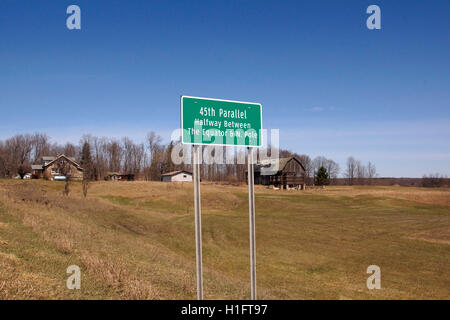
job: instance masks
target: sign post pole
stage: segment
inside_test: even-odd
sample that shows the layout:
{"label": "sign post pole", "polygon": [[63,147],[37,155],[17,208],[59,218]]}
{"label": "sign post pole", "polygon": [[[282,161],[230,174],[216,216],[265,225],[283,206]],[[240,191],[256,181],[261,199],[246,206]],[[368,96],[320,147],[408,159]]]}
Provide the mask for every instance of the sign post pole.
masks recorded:
{"label": "sign post pole", "polygon": [[202,249],[201,226],[201,212],[200,189],[200,154],[201,146],[197,145],[193,145],[193,167],[194,189],[194,196],[195,218],[195,228],[196,250],[196,256],[197,296],[197,300],[203,300],[203,285],[202,262]]}
{"label": "sign post pole", "polygon": [[249,202],[249,217],[250,239],[250,264],[251,286],[251,299],[256,301],[256,259],[255,236],[255,207],[254,184],[254,171],[253,152],[253,148],[248,147],[248,180]]}
{"label": "sign post pole", "polygon": [[254,183],[254,149],[262,146],[262,105],[257,103],[187,96],[181,96],[180,102],[181,108],[181,143],[193,145],[193,168],[194,190],[195,222],[196,250],[197,285],[197,296],[198,300],[203,300],[202,255],[200,185],[200,170],[202,145],[214,145],[240,147],[248,147],[248,177],[249,199],[250,245],[251,296],[251,300],[256,300],[256,265],[255,232],[255,206]]}

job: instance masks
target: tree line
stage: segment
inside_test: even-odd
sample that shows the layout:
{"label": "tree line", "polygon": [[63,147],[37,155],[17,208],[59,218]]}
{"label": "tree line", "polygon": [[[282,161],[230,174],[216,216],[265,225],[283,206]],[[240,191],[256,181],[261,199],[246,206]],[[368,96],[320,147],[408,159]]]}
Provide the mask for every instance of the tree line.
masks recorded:
{"label": "tree line", "polygon": [[[160,180],[161,174],[171,171],[180,170],[191,170],[191,164],[174,164],[171,159],[171,154],[176,142],[163,143],[163,138],[154,132],[148,132],[144,142],[138,143],[126,136],[120,139],[83,135],[78,144],[69,143],[59,144],[51,141],[50,137],[44,133],[24,134],[19,134],[4,140],[0,140],[0,178],[24,177],[27,173],[31,173],[31,164],[40,164],[42,156],[55,156],[60,153],[73,158],[85,169],[84,181],[102,180],[111,172],[117,172],[135,175],[136,179],[147,180]],[[305,177],[307,185],[345,184],[350,185],[379,184],[384,182],[379,180],[375,165],[370,161],[365,164],[351,156],[347,158],[343,171],[336,162],[323,156],[312,158],[305,154],[301,154],[282,149],[278,149],[280,158],[293,156],[300,160],[305,169]],[[234,152],[234,158],[246,159],[243,163],[206,163],[200,167],[202,179],[214,181],[244,182],[246,178],[247,162],[247,152],[243,147]],[[436,187],[449,186],[449,179],[445,176],[437,174],[424,175],[422,179],[408,179],[416,181],[413,185],[425,187]],[[230,151],[223,147],[223,155]],[[398,180],[392,178],[391,184]]]}
{"label": "tree line", "polygon": [[[89,172],[91,180],[101,180],[110,172],[125,172],[147,180],[159,180],[161,173],[178,169],[184,169],[183,165],[175,166],[171,160],[171,151],[175,143],[173,141],[166,145],[162,143],[162,138],[154,132],[147,133],[145,143],[137,143],[127,137],[120,139],[84,135],[77,146],[69,142],[65,144],[52,143],[49,136],[43,133],[25,134],[19,134],[0,142],[0,177],[12,177],[19,176],[23,178],[25,174],[31,172],[31,164],[41,164],[42,156],[54,156],[58,154],[63,154],[74,159],[83,166],[89,167]],[[86,163],[87,159],[82,160],[84,146],[84,152],[89,151],[89,163]]]}
{"label": "tree line", "polygon": [[[69,157],[73,157],[87,172],[87,180],[102,180],[111,172],[118,172],[135,175],[136,179],[149,180],[160,180],[161,174],[176,170],[191,170],[191,164],[174,164],[170,158],[175,144],[174,140],[164,145],[162,137],[154,132],[149,132],[146,136],[145,141],[138,143],[126,136],[121,139],[83,135],[78,144],[67,143],[63,144],[54,143],[46,133],[19,134],[0,142],[0,177],[13,177],[18,176],[23,178],[25,174],[31,172],[31,165],[40,163],[43,156],[54,156],[58,154],[64,154]],[[305,176],[307,185],[318,184],[336,184],[340,173],[340,167],[334,160],[321,156],[311,159],[308,155],[295,153],[288,150],[279,149],[279,158],[294,156],[298,158],[305,168]],[[203,179],[217,181],[233,181],[240,182],[245,181],[247,166],[246,162],[240,164],[232,163],[208,163],[201,166],[201,174]],[[367,184],[377,176],[375,166],[370,162],[365,165],[352,157],[348,157],[343,175],[348,184]],[[247,159],[245,149],[239,149],[234,153],[235,158]],[[223,155],[228,151],[223,147]]]}
{"label": "tree line", "polygon": [[[295,153],[287,150],[280,150],[280,157],[288,157],[293,156],[300,160],[305,169],[305,176],[307,185],[323,185],[336,184],[340,183],[340,179],[341,169],[338,163],[323,156],[318,156],[313,159],[308,155]],[[342,175],[345,179],[345,183],[349,185],[359,185],[372,184],[374,178],[378,176],[375,165],[370,161],[365,165],[359,160],[357,160],[351,156],[347,158],[345,170]]]}

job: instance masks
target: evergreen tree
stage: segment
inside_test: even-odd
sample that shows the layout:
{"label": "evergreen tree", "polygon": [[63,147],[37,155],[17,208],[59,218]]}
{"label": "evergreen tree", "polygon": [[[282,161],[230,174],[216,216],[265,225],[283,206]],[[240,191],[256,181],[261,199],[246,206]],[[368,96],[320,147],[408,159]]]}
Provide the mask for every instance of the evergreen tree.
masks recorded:
{"label": "evergreen tree", "polygon": [[88,189],[89,183],[93,178],[93,164],[92,162],[90,145],[86,140],[83,145],[82,149],[81,160],[81,166],[83,169],[83,194],[86,198]]}
{"label": "evergreen tree", "polygon": [[163,171],[162,173],[166,172],[170,172],[175,170],[175,166],[171,158],[172,151],[174,147],[174,143],[171,140],[166,149],[164,163]]}
{"label": "evergreen tree", "polygon": [[321,186],[330,184],[329,183],[329,176],[327,171],[325,167],[321,166],[318,170],[315,177],[315,184]]}
{"label": "evergreen tree", "polygon": [[88,142],[84,142],[83,146],[82,147],[81,162],[80,164],[87,176],[91,181],[92,178],[92,168],[93,166],[91,152],[90,144]]}

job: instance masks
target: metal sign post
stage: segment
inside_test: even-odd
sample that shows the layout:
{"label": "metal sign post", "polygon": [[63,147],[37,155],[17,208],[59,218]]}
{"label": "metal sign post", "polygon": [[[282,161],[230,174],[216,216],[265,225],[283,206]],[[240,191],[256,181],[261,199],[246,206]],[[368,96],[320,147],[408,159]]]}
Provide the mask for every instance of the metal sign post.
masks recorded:
{"label": "metal sign post", "polygon": [[198,300],[203,300],[202,252],[201,224],[200,177],[201,151],[203,145],[239,146],[248,148],[248,177],[249,199],[250,245],[251,295],[251,299],[256,300],[256,265],[255,232],[255,207],[254,184],[254,148],[262,147],[262,105],[257,103],[185,96],[181,96],[180,102],[181,108],[181,143],[193,145],[193,168],[194,190],[195,224],[197,283],[197,296]]}
{"label": "metal sign post", "polygon": [[194,192],[195,223],[196,256],[197,282],[197,296],[198,300],[203,300],[203,285],[202,262],[202,256],[201,219],[201,211],[200,188],[200,158],[201,146],[197,145],[193,145],[193,159],[194,157],[193,166]]}
{"label": "metal sign post", "polygon": [[250,248],[250,265],[251,287],[251,299],[256,301],[256,259],[255,236],[255,207],[254,184],[254,173],[253,152],[253,148],[248,147],[248,180],[249,202],[249,214]]}

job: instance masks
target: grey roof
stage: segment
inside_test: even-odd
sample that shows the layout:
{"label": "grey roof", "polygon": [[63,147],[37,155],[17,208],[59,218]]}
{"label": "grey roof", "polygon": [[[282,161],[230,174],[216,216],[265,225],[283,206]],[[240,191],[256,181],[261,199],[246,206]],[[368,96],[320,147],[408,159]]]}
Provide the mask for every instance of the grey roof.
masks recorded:
{"label": "grey roof", "polygon": [[[58,157],[52,156],[44,156],[43,155],[42,160],[47,161],[52,161],[56,159]],[[68,157],[64,155],[62,156],[64,156],[68,159],[69,159],[74,162],[76,162],[76,159],[73,157]]]}
{"label": "grey roof", "polygon": [[[67,159],[73,163],[79,170],[83,170],[79,164],[77,163],[73,157],[68,157],[63,154],[62,154],[57,157],[53,157],[55,158],[49,162],[46,163],[45,166],[46,167],[50,166],[54,161],[63,157]],[[49,157],[43,157],[43,159],[46,158],[51,158]]]}
{"label": "grey roof", "polygon": [[43,168],[43,166],[41,165],[33,165],[31,166],[32,170],[42,170]]}
{"label": "grey roof", "polygon": [[272,159],[268,161],[259,163],[258,165],[260,173],[260,175],[273,175],[277,174],[278,171],[282,171],[290,160],[294,159],[299,162],[303,169],[304,169],[302,164],[301,163],[297,158],[293,157],[285,157],[287,158]]}
{"label": "grey roof", "polygon": [[192,175],[192,173],[188,171],[184,170],[178,170],[176,171],[168,172],[160,175],[163,176],[172,176],[180,173],[184,173],[183,172],[188,174],[191,175]]}

